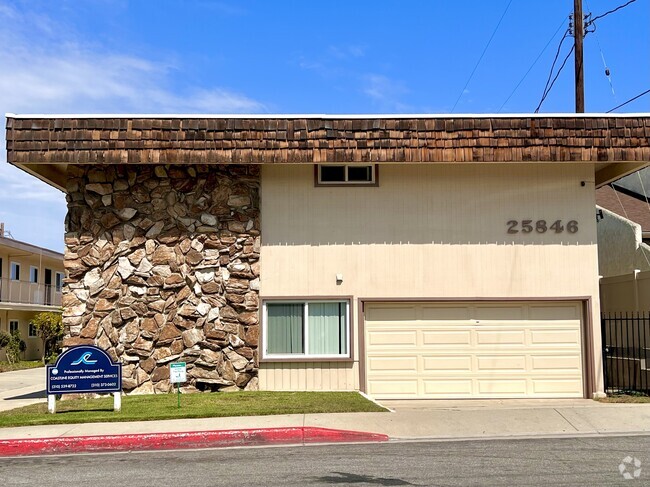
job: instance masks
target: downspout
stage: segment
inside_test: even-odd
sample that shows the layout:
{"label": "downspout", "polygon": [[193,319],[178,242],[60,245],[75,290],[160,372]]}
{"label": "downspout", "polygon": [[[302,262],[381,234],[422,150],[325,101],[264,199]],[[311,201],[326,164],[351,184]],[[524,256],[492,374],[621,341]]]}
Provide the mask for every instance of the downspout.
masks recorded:
{"label": "downspout", "polygon": [[634,293],[635,305],[635,309],[637,313],[640,311],[639,301],[638,280],[638,274],[642,271],[639,269],[634,269],[633,273],[634,275]]}

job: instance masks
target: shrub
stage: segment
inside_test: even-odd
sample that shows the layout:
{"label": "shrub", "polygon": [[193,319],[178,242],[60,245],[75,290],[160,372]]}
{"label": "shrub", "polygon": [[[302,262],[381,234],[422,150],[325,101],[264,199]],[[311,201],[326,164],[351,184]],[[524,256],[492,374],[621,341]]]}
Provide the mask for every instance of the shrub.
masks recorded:
{"label": "shrub", "polygon": [[20,353],[26,349],[26,344],[21,338],[20,332],[17,330],[11,333],[10,339],[5,348],[7,360],[10,364],[14,364],[20,360]]}

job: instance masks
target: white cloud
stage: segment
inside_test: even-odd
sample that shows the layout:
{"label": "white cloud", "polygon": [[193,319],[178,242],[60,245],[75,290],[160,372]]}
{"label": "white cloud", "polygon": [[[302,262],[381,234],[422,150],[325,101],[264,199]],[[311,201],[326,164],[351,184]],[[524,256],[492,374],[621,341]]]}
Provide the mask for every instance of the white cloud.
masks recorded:
{"label": "white cloud", "polygon": [[[267,111],[263,104],[243,94],[222,86],[187,86],[172,89],[172,76],[179,68],[171,63],[120,53],[110,52],[88,39],[78,39],[73,29],[37,12],[22,12],[0,0],[0,64],[2,71],[0,78],[0,112],[29,113],[216,113],[259,112]],[[63,220],[65,212],[65,199],[62,193],[6,163],[4,133],[2,129],[0,139],[0,217],[16,238],[59,250],[63,247]],[[215,2],[213,6],[221,8],[222,4]]]}
{"label": "white cloud", "polygon": [[151,112],[184,112],[223,113],[263,111],[264,105],[244,95],[219,87],[189,87],[177,94],[164,86],[171,71],[169,66],[130,56],[83,51],[72,47],[61,53],[51,53],[46,50],[4,43],[0,48],[0,65],[7,67],[0,79],[0,104],[13,112],[23,112],[36,109],[40,112],[63,110],[68,111]]}
{"label": "white cloud", "polygon": [[409,106],[399,101],[403,96],[408,93],[408,90],[401,82],[393,80],[383,75],[373,74],[368,74],[363,77],[363,85],[362,92],[380,106],[386,109],[400,111],[408,110]]}

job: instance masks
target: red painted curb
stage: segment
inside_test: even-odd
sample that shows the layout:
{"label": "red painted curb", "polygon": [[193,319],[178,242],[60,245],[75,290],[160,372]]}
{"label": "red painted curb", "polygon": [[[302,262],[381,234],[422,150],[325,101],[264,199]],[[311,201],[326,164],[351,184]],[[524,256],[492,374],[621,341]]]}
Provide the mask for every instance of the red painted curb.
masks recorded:
{"label": "red painted curb", "polygon": [[167,433],[87,436],[0,440],[0,457],[30,455],[104,452],[119,451],[185,449],[231,447],[240,446],[255,446],[277,444],[302,444],[348,442],[380,442],[388,440],[388,436],[380,434],[312,427],[289,427],[285,428],[270,428]]}

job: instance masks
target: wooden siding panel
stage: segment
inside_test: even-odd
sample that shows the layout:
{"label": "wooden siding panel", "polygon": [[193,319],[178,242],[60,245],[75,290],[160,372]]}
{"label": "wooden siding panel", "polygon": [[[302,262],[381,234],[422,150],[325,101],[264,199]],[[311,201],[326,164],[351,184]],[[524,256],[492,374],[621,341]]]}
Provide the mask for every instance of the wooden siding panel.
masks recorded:
{"label": "wooden siding panel", "polygon": [[259,376],[260,380],[260,390],[309,391],[343,391],[358,390],[358,364],[354,362],[303,362],[281,363],[271,362],[260,364]]}

